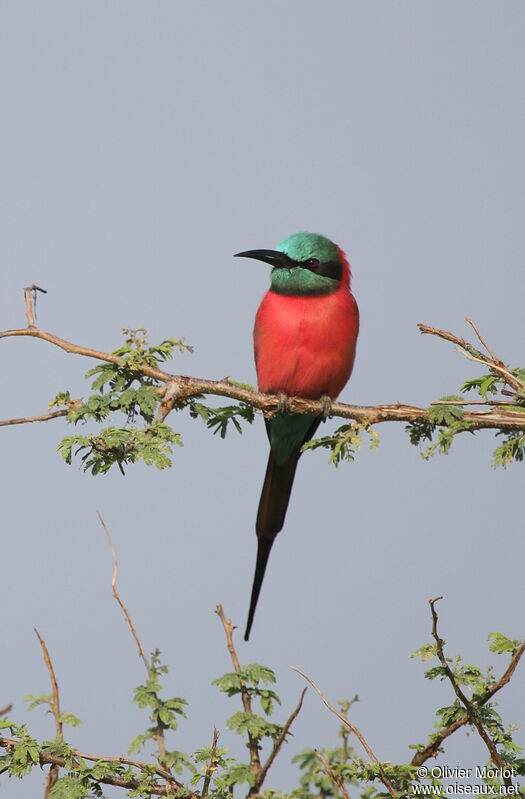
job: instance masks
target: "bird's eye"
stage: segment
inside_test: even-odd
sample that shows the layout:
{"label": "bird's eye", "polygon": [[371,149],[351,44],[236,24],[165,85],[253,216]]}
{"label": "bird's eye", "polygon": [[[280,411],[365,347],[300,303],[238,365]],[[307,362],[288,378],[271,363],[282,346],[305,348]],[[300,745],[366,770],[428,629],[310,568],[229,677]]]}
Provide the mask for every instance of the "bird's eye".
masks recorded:
{"label": "bird's eye", "polygon": [[318,266],[319,262],[318,259],[314,258],[310,258],[309,260],[308,258],[307,265],[310,267],[314,267]]}

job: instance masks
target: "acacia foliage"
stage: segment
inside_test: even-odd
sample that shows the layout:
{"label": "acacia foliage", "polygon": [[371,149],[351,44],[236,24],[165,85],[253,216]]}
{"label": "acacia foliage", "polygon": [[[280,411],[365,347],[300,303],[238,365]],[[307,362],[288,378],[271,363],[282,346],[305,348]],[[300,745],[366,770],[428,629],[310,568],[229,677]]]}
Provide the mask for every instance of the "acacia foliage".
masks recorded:
{"label": "acacia foliage", "polygon": [[[225,438],[230,427],[241,433],[243,424],[251,424],[257,414],[252,404],[243,401],[223,406],[213,406],[200,394],[170,400],[168,408],[164,407],[166,387],[159,379],[143,371],[144,366],[156,370],[173,357],[174,352],[193,352],[192,348],[182,339],[170,338],[150,347],[145,329],[125,330],[125,345],[111,353],[117,360],[98,365],[88,371],[85,377],[91,381],[91,393],[83,400],[72,400],[69,391],[60,391],[49,404],[49,408],[63,410],[68,423],[75,425],[90,423],[91,431],[67,436],[60,441],[58,449],[67,464],[71,464],[75,455],[80,457],[82,467],[94,475],[107,473],[115,464],[123,473],[125,466],[141,461],[161,469],[171,466],[174,447],[183,445],[182,436],[165,421],[169,413],[187,411],[193,419],[200,419],[213,433]],[[409,421],[405,428],[411,444],[419,447],[425,461],[437,452],[447,455],[456,436],[465,432],[476,433],[479,423],[466,415],[465,410],[472,401],[464,397],[473,393],[487,409],[501,408],[515,420],[513,427],[492,425],[501,441],[493,452],[493,466],[506,466],[511,463],[523,461],[525,453],[525,368],[499,369],[497,361],[487,373],[464,381],[459,394],[445,396],[430,405],[423,419]],[[349,421],[329,434],[306,442],[304,450],[323,448],[329,451],[329,462],[336,466],[345,461],[353,461],[365,439],[373,450],[379,447],[378,430],[365,422]],[[477,349],[463,342],[468,354],[485,364],[493,363]],[[250,385],[229,380],[228,384],[253,391]]]}
{"label": "acacia foliage", "polygon": [[[427,741],[408,744],[407,751],[414,750],[412,757],[401,763],[376,760],[357,750],[359,744],[352,739],[351,708],[357,697],[339,702],[342,726],[335,728],[333,744],[295,753],[291,760],[297,767],[297,786],[289,792],[263,788],[264,780],[290,734],[290,727],[301,709],[302,700],[288,721],[284,721],[273,669],[257,663],[239,665],[233,645],[231,622],[224,620],[235,668],[213,680],[213,685],[238,706],[225,722],[225,729],[191,753],[173,747],[180,719],[186,716],[188,702],[179,696],[166,696],[163,683],[168,677],[168,667],[162,663],[159,649],[154,650],[147,663],[147,679],[136,687],[132,701],[147,714],[147,727],[130,741],[129,758],[86,755],[77,751],[62,733],[42,742],[34,738],[26,725],[6,716],[0,720],[0,774],[23,780],[36,767],[56,769],[55,781],[46,793],[49,799],[84,799],[103,796],[105,786],[112,785],[130,797],[168,796],[172,799],[231,799],[235,790],[237,795],[263,795],[271,799],[314,799],[353,795],[366,799],[418,796],[426,785],[444,791],[447,781],[435,775],[437,770],[422,765],[444,751],[448,737],[466,725],[475,735],[481,727],[496,749],[497,767],[492,757],[478,783],[499,793],[525,795],[518,778],[525,773],[525,762],[521,746],[515,739],[515,725],[502,721],[494,695],[509,682],[525,648],[525,643],[495,632],[489,635],[490,652],[511,659],[501,677],[497,678],[492,665],[484,670],[458,656],[443,658],[443,643],[434,627],[432,640],[412,654],[426,665],[425,678],[449,681],[451,702],[436,711],[434,728]],[[29,710],[41,708],[54,712],[53,693],[27,696]],[[232,734],[244,740],[246,756],[236,756],[230,743]],[[59,714],[62,725],[75,727],[82,722],[74,715],[64,711]],[[467,706],[457,698],[458,690],[466,689],[471,697]],[[144,752],[142,761],[130,757],[137,752]],[[516,790],[508,793],[510,784]]]}

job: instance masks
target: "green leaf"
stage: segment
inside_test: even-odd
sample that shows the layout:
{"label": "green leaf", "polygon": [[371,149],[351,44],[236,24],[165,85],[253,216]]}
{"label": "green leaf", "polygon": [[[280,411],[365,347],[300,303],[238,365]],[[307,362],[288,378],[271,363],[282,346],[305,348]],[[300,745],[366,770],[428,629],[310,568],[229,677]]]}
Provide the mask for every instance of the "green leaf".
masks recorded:
{"label": "green leaf", "polygon": [[50,799],[85,799],[93,795],[88,785],[87,785],[77,777],[72,775],[67,775],[58,779],[49,795]]}
{"label": "green leaf", "polygon": [[412,658],[420,658],[424,664],[434,657],[437,653],[437,646],[434,642],[433,644],[427,644],[421,647],[415,651],[409,656]]}
{"label": "green leaf", "polygon": [[472,390],[477,390],[479,395],[484,399],[487,399],[487,394],[490,393],[494,395],[498,393],[498,384],[503,379],[498,375],[491,373],[472,379],[466,380],[461,387],[462,394]]}
{"label": "green leaf", "polygon": [[496,632],[493,632],[488,634],[488,639],[490,642],[489,649],[493,652],[501,654],[507,652],[513,653],[518,649],[522,642],[516,640],[512,640],[500,633]]}
{"label": "green leaf", "polygon": [[448,426],[461,419],[463,415],[463,410],[462,406],[449,404],[444,404],[447,402],[453,400],[461,400],[461,397],[452,395],[441,398],[439,402],[441,404],[432,404],[428,409],[429,420],[432,425],[446,425]]}
{"label": "green leaf", "polygon": [[274,740],[279,736],[282,731],[282,726],[271,723],[261,716],[252,712],[238,712],[228,719],[227,726],[240,735],[249,735],[255,740],[259,740],[264,737],[268,737]]}
{"label": "green leaf", "polygon": [[60,720],[63,724],[71,726],[75,728],[82,724],[82,720],[73,714],[66,711],[63,711],[60,715]]}
{"label": "green leaf", "polygon": [[522,462],[525,457],[525,434],[504,433],[501,431],[496,435],[506,435],[504,442],[494,451],[492,463],[493,467],[502,466],[505,468],[512,462]]}
{"label": "green leaf", "polygon": [[338,428],[333,434],[319,438],[313,439],[307,442],[302,446],[301,451],[312,450],[319,448],[324,448],[332,451],[328,461],[336,467],[343,461],[351,462],[354,461],[356,452],[360,449],[362,442],[362,434],[367,433],[369,437],[369,447],[374,450],[378,448],[379,444],[379,437],[377,431],[370,427],[365,425],[359,425],[355,423],[349,423]]}
{"label": "green leaf", "polygon": [[53,704],[53,694],[49,694],[39,695],[35,695],[29,694],[24,698],[24,702],[28,703],[28,711],[31,711],[37,707],[44,704],[49,706]]}

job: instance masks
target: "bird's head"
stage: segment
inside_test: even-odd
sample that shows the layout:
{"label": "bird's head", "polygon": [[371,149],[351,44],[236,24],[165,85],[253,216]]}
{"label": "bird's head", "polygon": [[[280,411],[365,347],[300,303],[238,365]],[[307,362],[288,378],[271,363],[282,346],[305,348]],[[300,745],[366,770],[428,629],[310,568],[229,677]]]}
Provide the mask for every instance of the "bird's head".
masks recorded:
{"label": "bird's head", "polygon": [[344,279],[348,284],[349,276],[349,268],[344,254],[337,245],[322,235],[308,232],[301,232],[288,237],[279,244],[275,250],[252,250],[236,253],[237,256],[257,259],[268,263],[273,267],[271,275],[271,290],[276,293],[287,295],[305,295],[316,296],[329,294],[337,290]]}

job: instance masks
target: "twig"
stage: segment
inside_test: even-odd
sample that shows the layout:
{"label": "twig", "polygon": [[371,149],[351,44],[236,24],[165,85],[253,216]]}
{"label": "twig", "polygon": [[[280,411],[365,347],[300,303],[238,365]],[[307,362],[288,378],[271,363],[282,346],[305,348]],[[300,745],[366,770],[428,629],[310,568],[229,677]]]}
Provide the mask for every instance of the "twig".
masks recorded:
{"label": "twig", "polygon": [[378,766],[381,776],[379,777],[389,792],[393,799],[397,799],[397,794],[393,786],[385,772],[381,763],[375,755],[364,737],[358,728],[348,720],[345,716],[329,703],[320,689],[315,682],[298,668],[294,666],[290,666],[290,668],[300,674],[314,689],[318,694],[325,705],[334,715],[340,719],[345,726],[349,728],[352,733],[356,736],[372,761]]}
{"label": "twig", "polygon": [[24,289],[24,293],[26,312],[29,327],[33,327],[35,323],[36,313],[36,308],[37,292],[46,293],[48,292],[46,290],[34,284]]}
{"label": "twig", "polygon": [[[51,680],[53,699],[51,710],[55,720],[56,732],[56,736],[59,741],[63,740],[63,726],[60,711],[59,692],[58,685],[50,656],[45,642],[35,626],[34,630],[42,648],[45,664],[48,670]],[[59,773],[59,769],[58,765],[52,765],[47,775],[44,796],[47,799],[58,779]]]}
{"label": "twig", "polygon": [[[146,656],[145,652],[128,610],[121,598],[117,590],[117,581],[118,571],[117,554],[107,526],[100,512],[96,512],[106,535],[113,558],[113,575],[111,579],[111,587],[113,594],[124,614],[129,629],[134,639],[145,667],[148,678],[151,677],[151,667]],[[164,730],[159,724],[155,739],[159,748],[159,762],[166,772],[171,773],[166,763],[166,743],[164,739]]]}
{"label": "twig", "polygon": [[[74,749],[72,753],[74,758],[89,760],[93,762],[117,762],[134,766],[138,769],[146,772],[151,769],[151,765],[139,761],[126,758],[105,757],[86,754]],[[140,786],[139,779],[127,779],[109,776],[97,778],[97,782],[123,788],[136,790]],[[43,750],[39,750],[39,760],[41,766],[48,765],[60,767],[66,767],[65,757],[53,755]],[[157,783],[150,787],[150,795],[166,795],[174,792],[171,784],[165,786]],[[170,783],[175,784],[178,788],[182,789],[183,785],[174,779],[165,770],[155,767],[155,773]],[[11,739],[0,737],[0,746],[8,750],[16,747],[18,741]],[[196,793],[188,794],[187,799],[200,799]],[[79,767],[77,763],[74,767]]]}
{"label": "twig", "polygon": [[[248,736],[251,766],[255,777],[254,784],[250,790],[248,796],[252,796],[259,793],[265,778],[284,742],[292,724],[300,712],[307,689],[305,688],[301,694],[298,704],[285,723],[279,735],[274,742],[272,749],[264,765],[261,765],[257,743],[248,732]],[[241,668],[233,642],[233,635],[234,625],[226,618],[221,604],[218,604],[215,611],[222,623],[226,636],[228,649],[231,657],[235,672],[239,675]],[[244,685],[241,682],[241,696],[245,713],[252,713],[251,699]]]}
{"label": "twig", "polygon": [[[467,716],[454,722],[438,731],[431,742],[424,748],[418,751],[412,759],[411,764],[416,767],[421,765],[429,759],[436,756],[443,741],[458,729],[470,723],[470,717]],[[479,707],[484,705],[502,688],[509,682],[519,662],[525,651],[525,642],[513,653],[512,658],[508,667],[500,679],[489,689],[483,693],[475,703]]]}
{"label": "twig", "polygon": [[[462,353],[468,360],[488,366],[492,372],[496,372],[501,375],[507,384],[512,386],[517,391],[523,390],[524,384],[519,380],[513,376],[507,368],[485,358],[478,357],[467,351],[463,351]],[[457,347],[455,348],[459,351],[462,351]]]}
{"label": "twig", "polygon": [[480,363],[501,375],[507,384],[517,391],[519,391],[525,388],[525,384],[511,373],[502,361],[494,357],[492,353],[480,335],[471,319],[467,318],[467,320],[474,328],[478,336],[492,357],[487,357],[477,351],[467,342],[462,338],[448,331],[443,330],[420,323],[419,322],[418,327],[421,333],[434,335],[456,344],[464,356],[470,360]]}
{"label": "twig", "polygon": [[[151,769],[150,765],[138,760],[122,756],[114,757],[103,757],[74,750],[73,752],[74,756],[93,762],[99,762],[99,761],[120,763],[124,765],[130,765],[135,767],[138,769]],[[155,772],[158,776],[175,784],[178,788],[182,788],[182,784],[173,778],[172,774],[164,768],[160,766],[155,766]]]}
{"label": "twig", "polygon": [[[343,744],[344,762],[346,763],[349,757],[348,746],[348,739],[350,735],[350,730],[346,726],[341,729],[341,735],[343,740]],[[348,712],[353,704],[360,701],[357,692],[351,700],[346,700],[343,702],[338,702],[341,706],[341,711],[345,718],[348,718]]]}
{"label": "twig", "polygon": [[485,348],[491,357],[493,361],[498,363],[504,366],[503,362],[497,358],[481,334],[475,322],[470,318],[466,316],[466,321],[471,325],[481,343]]}
{"label": "twig", "polygon": [[114,597],[124,613],[128,627],[138,647],[139,654],[144,664],[149,678],[151,672],[150,665],[147,659],[143,648],[134,626],[127,608],[119,596],[116,585],[118,573],[118,564],[115,549],[107,526],[100,512],[96,511],[107,538],[111,551],[114,565],[111,585]]}
{"label": "twig", "polygon": [[[26,328],[9,330],[0,332],[0,338],[16,336],[27,336],[42,339],[58,347],[66,352],[92,358],[111,363],[118,364],[122,362],[122,358],[114,353],[108,353],[79,345],[69,342],[51,333],[36,327],[28,327]],[[162,382],[167,382],[174,377],[152,367],[150,367],[146,364],[142,364],[138,373],[160,380]]]}
{"label": "twig", "polygon": [[[451,669],[444,654],[444,641],[440,637],[437,630],[438,618],[437,612],[435,609],[435,603],[444,597],[439,597],[429,600],[433,620],[432,629],[432,634],[437,646],[437,655],[445,673],[449,680],[457,697],[466,709],[469,721],[477,730],[480,736],[488,748],[493,763],[504,773],[505,766],[499,755],[495,744],[477,717],[476,709],[474,705],[464,693],[458,684],[454,674]],[[504,783],[508,787],[512,784],[510,779],[503,776]]]}
{"label": "twig", "polygon": [[[115,550],[110,533],[104,520],[99,511],[96,512],[105,532],[111,551],[114,565],[112,579],[112,589],[113,595],[123,612],[129,629],[137,645],[140,656],[145,666],[148,677],[151,678],[151,668],[129,613],[126,606],[120,597],[116,587],[118,572],[118,564]],[[169,779],[173,779],[169,768],[166,763],[166,750],[164,734],[164,730],[159,721],[155,738],[159,751],[158,760],[165,771],[170,775]]]}
{"label": "twig", "polygon": [[42,649],[45,663],[51,679],[53,696],[53,702],[51,708],[55,721],[57,738],[62,740],[63,731],[63,727],[60,715],[59,690],[54,670],[46,644],[35,626],[34,630]]}
{"label": "twig", "polygon": [[271,752],[266,762],[262,767],[256,779],[256,787],[258,793],[261,788],[267,773],[279,752],[284,742],[292,724],[300,712],[302,707],[307,688],[304,688],[301,694],[298,704],[284,725],[282,731],[275,741]]}
{"label": "twig", "polygon": [[7,714],[12,710],[13,706],[12,702],[1,709],[0,710],[0,716],[3,716]]}
{"label": "twig", "polygon": [[344,798],[345,799],[350,799],[348,792],[342,779],[335,774],[327,758],[320,751],[316,749],[315,752],[316,757],[318,758],[323,765],[327,774],[336,787],[339,788]]}
{"label": "twig", "polygon": [[[444,399],[442,400],[436,400],[431,403],[432,406],[445,405],[470,406],[483,406],[491,408],[493,406],[497,406],[509,408],[510,412],[517,407],[515,402],[499,400],[454,400]],[[523,413],[523,411],[515,411],[518,413]],[[514,392],[511,396],[515,396]]]}
{"label": "twig", "polygon": [[477,702],[478,705],[483,705],[503,687],[509,682],[521,658],[525,651],[525,641],[514,652],[508,667],[500,679],[490,689],[489,688]]}
{"label": "twig", "polygon": [[[230,654],[235,672],[239,674],[241,669],[237,654],[233,642],[233,630],[235,629],[230,620],[226,619],[223,609],[221,604],[218,604],[215,611],[222,623],[226,636],[228,650]],[[256,780],[261,770],[261,763],[257,744],[252,735],[248,731],[248,747],[250,754],[250,761],[252,770]],[[246,689],[245,685],[241,682],[241,695],[244,712],[248,714],[252,712],[251,699]],[[252,787],[250,794],[254,791]]]}
{"label": "twig", "polygon": [[202,798],[207,797],[211,779],[216,768],[216,751],[219,734],[216,728],[214,728],[212,745],[211,749],[210,760],[206,770],[202,791]]}
{"label": "twig", "polygon": [[0,427],[5,426],[47,421],[53,419],[63,417],[68,415],[70,409],[63,409],[41,415],[8,419],[9,420],[0,420]]}

